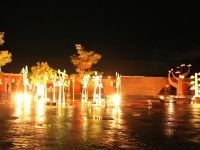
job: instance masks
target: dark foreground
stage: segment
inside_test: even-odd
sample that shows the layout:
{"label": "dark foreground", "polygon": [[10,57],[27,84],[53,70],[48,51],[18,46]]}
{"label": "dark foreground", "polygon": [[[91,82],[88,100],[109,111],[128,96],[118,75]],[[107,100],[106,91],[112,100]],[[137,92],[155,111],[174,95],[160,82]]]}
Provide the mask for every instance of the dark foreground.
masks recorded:
{"label": "dark foreground", "polygon": [[87,107],[76,101],[65,107],[58,107],[45,106],[41,103],[36,103],[36,102],[16,104],[17,103],[9,101],[0,104],[0,149],[7,150],[13,149],[48,150],[86,150],[99,149],[111,150],[116,149],[123,150],[127,149],[140,150],[162,150],[166,149],[175,150],[200,150],[200,104],[183,103],[179,104],[172,104],[156,102],[152,106],[148,106],[146,100],[141,101],[133,101],[125,102],[123,101],[121,106],[117,108],[109,107],[104,108],[98,107]]}

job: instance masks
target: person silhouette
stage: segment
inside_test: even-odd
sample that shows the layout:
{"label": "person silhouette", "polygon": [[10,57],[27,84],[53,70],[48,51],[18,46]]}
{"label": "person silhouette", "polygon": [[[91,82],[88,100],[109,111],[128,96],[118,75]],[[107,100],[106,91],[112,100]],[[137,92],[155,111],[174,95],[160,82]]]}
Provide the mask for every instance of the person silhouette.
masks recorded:
{"label": "person silhouette", "polygon": [[6,85],[7,91],[8,93],[9,88],[9,84],[8,83]]}

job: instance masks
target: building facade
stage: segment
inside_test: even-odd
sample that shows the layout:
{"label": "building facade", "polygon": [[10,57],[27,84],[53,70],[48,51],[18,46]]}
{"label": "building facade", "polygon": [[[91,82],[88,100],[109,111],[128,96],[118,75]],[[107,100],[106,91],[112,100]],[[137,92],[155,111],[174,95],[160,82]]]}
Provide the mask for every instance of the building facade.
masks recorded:
{"label": "building facade", "polygon": [[[121,97],[128,96],[137,96],[141,97],[148,96],[154,96],[154,97],[160,94],[175,94],[175,89],[169,85],[167,77],[155,77],[135,76],[121,76],[120,80],[120,84],[118,89],[121,96]],[[21,74],[17,74],[5,73],[0,78],[1,79],[0,86],[0,93],[1,99],[7,99],[9,94],[9,98],[14,98],[15,94],[18,93],[23,93],[24,88],[23,81]],[[115,76],[103,76],[101,80],[102,86],[101,91],[102,97],[106,97],[106,95],[112,95],[117,93],[117,89],[116,87],[117,81]],[[75,81],[74,84],[71,80],[68,87],[67,86],[65,90],[66,94],[73,96],[72,95],[73,92],[75,96],[81,95],[82,88],[82,84],[78,81]],[[185,78],[183,84],[183,89],[184,95],[189,95],[189,96],[193,94],[189,89],[190,89],[190,83],[189,85],[190,79]],[[51,81],[47,81],[47,88],[48,96],[51,100],[52,98],[52,91],[53,85]],[[90,97],[93,95],[94,91],[94,81],[90,80],[88,88],[88,92]],[[27,92],[31,93],[32,95],[36,94],[36,87],[33,85],[27,85]],[[58,97],[58,87],[56,87],[56,94]],[[76,98],[80,99],[80,96]],[[70,79],[65,79],[68,80]]]}

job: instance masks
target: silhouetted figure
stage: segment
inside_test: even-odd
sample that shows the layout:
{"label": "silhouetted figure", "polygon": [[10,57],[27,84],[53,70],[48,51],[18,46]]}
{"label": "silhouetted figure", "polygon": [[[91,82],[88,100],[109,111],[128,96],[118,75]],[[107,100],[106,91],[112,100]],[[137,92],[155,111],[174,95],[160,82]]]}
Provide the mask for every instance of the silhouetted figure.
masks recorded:
{"label": "silhouetted figure", "polygon": [[9,84],[8,83],[6,85],[7,91],[8,93],[9,88]]}

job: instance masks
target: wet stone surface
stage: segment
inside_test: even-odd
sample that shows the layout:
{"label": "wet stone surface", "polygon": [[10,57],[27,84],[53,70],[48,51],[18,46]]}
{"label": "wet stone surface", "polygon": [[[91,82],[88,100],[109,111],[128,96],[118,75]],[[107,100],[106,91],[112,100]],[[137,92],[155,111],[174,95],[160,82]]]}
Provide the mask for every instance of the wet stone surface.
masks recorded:
{"label": "wet stone surface", "polygon": [[100,107],[88,107],[78,103],[75,105],[69,105],[65,107],[53,106],[46,106],[41,103],[32,102],[28,104],[23,103],[19,104],[13,102],[0,104],[0,149],[8,150],[13,149],[48,150],[62,150],[71,149],[69,150],[100,149],[111,150],[115,149],[124,150],[128,149],[145,150],[161,150],[165,149],[184,150],[189,149],[200,150],[200,104],[177,104],[155,103],[151,106],[148,106],[147,103],[139,102],[129,103],[123,102],[122,106],[117,108],[113,107],[102,108]]}

